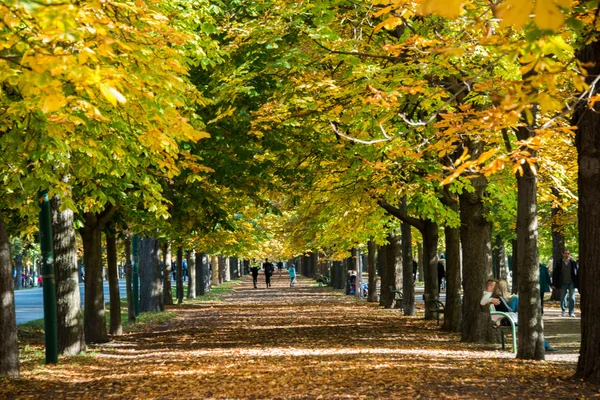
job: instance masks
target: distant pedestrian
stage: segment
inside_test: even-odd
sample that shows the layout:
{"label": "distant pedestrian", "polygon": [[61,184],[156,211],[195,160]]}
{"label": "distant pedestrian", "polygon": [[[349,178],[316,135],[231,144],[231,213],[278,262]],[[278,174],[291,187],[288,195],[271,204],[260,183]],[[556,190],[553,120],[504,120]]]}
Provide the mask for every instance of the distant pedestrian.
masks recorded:
{"label": "distant pedestrian", "polygon": [[550,292],[551,282],[547,266],[541,263],[539,265],[539,283],[540,287],[541,305],[541,309],[542,315],[544,312],[544,297],[545,293]]}
{"label": "distant pedestrian", "polygon": [[251,263],[250,264],[250,271],[252,275],[254,288],[257,288],[258,276],[260,265],[255,259],[252,259]]}
{"label": "distant pedestrian", "polygon": [[182,275],[184,283],[186,280],[187,282],[187,276],[188,268],[187,261],[185,258],[182,262]]}
{"label": "distant pedestrian", "polygon": [[437,264],[438,284],[438,293],[440,293],[442,288],[442,282],[444,281],[445,277],[445,270],[444,263],[440,261],[439,260]]}
{"label": "distant pedestrian", "polygon": [[417,281],[418,265],[418,264],[414,259],[413,262],[413,278],[415,282]]}
{"label": "distant pedestrian", "polygon": [[41,287],[39,288],[43,287],[43,280],[41,275],[39,275],[37,281],[38,287]]}
{"label": "distant pedestrian", "polygon": [[294,264],[290,264],[290,265],[288,268],[290,280],[290,286],[294,286],[296,282],[296,271],[295,266]]}
{"label": "distant pedestrian", "polygon": [[266,284],[267,288],[271,288],[271,277],[274,271],[274,267],[272,263],[270,263],[268,258],[265,258],[265,262],[263,266],[264,270]]}
{"label": "distant pedestrian", "polygon": [[562,316],[566,316],[567,304],[568,302],[568,311],[570,317],[576,317],[574,309],[575,305],[575,289],[579,287],[579,275],[577,263],[571,258],[570,250],[566,249],[562,253],[563,257],[555,262],[553,267],[552,282],[552,288],[560,288],[560,295]]}

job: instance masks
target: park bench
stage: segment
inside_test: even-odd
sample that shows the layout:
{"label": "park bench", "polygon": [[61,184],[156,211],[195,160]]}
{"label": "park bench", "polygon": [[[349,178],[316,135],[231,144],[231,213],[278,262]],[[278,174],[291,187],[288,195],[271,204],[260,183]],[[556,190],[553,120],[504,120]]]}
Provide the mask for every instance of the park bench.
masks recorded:
{"label": "park bench", "polygon": [[[489,312],[490,316],[494,324],[493,323],[494,328],[499,329],[500,332],[502,349],[505,350],[505,334],[512,334],[512,348],[514,353],[517,353],[517,333],[518,329],[516,324],[512,317],[508,314],[500,311],[496,311],[494,305],[490,303]],[[503,325],[502,322],[504,320],[508,321],[508,325]]]}
{"label": "park bench", "polygon": [[403,310],[403,294],[401,290],[397,290],[393,288],[390,284],[389,289],[392,296],[393,296],[392,307],[398,309]]}
{"label": "park bench", "polygon": [[436,318],[437,324],[439,327],[440,319],[440,315],[444,315],[445,311],[445,307],[443,303],[436,298],[428,294],[424,294],[425,307],[430,309],[432,313],[434,313]]}

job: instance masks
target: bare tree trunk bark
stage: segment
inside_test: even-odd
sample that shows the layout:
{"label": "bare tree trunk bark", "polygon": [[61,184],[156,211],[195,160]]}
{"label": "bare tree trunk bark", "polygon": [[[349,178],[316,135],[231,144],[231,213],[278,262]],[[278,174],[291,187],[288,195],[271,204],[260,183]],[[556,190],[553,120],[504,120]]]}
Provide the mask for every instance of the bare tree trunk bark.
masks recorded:
{"label": "bare tree trunk bark", "polygon": [[163,272],[163,305],[173,305],[173,301],[171,283],[172,266],[171,257],[171,245],[168,241],[163,244],[163,251],[162,255],[164,267]]}
{"label": "bare tree trunk bark", "polygon": [[219,286],[220,282],[219,281],[219,271],[218,260],[217,256],[212,255],[211,259],[212,277],[212,285],[215,286]]}
{"label": "bare tree trunk bark", "polygon": [[113,335],[122,335],[121,310],[119,287],[117,265],[117,253],[116,236],[114,233],[106,231],[106,245],[107,263],[110,299],[110,314],[109,333]]}
{"label": "bare tree trunk bark", "polygon": [[83,314],[81,308],[80,294],[78,276],[76,233],[74,227],[74,214],[72,210],[66,210],[60,213],[60,198],[55,196],[51,201],[54,263],[55,271],[57,317],[57,335],[58,353],[66,355],[76,355],[86,350],[83,321]]}
{"label": "bare tree trunk bark", "polygon": [[196,255],[195,250],[191,250],[187,252],[188,276],[188,289],[187,298],[192,299],[196,298]]}
{"label": "bare tree trunk bark", "polygon": [[[457,228],[445,227],[446,259],[446,300],[443,329],[452,332],[461,332],[462,326],[462,307],[461,284],[460,242],[460,230]],[[455,207],[458,208],[458,203]]]}
{"label": "bare tree trunk bark", "polygon": [[[423,237],[423,246],[424,264],[423,268],[424,274],[424,293],[428,294],[434,298],[439,298],[438,288],[437,267],[438,258],[437,251],[438,237],[439,239],[437,224],[429,220],[424,220],[424,227],[421,232]],[[433,319],[435,316],[430,307],[425,307],[425,319]]]}
{"label": "bare tree trunk bark", "polygon": [[418,241],[420,242],[417,242],[417,248],[418,268],[418,275],[417,280],[421,281],[422,283],[424,280],[424,271],[423,269],[424,261],[423,246],[422,241]]}
{"label": "bare tree trunk bark", "polygon": [[[463,287],[464,291],[463,308],[462,341],[469,342],[487,342],[493,339],[489,314],[481,312],[480,303],[486,280],[492,276],[491,243],[491,224],[486,218],[489,212],[484,202],[487,185],[487,179],[481,175],[470,180],[475,190],[471,193],[464,192],[460,195],[461,239],[464,263],[463,268]],[[472,157],[478,157],[484,147],[481,142],[469,144],[469,152]]]}
{"label": "bare tree trunk bark", "polygon": [[177,250],[176,261],[176,295],[178,304],[182,304],[184,295],[183,274],[183,250],[181,246],[178,246]]}
{"label": "bare tree trunk bark", "polygon": [[[519,343],[517,358],[523,359],[544,360],[544,340],[539,281],[538,238],[537,205],[537,176],[532,169],[530,164],[527,162],[521,165],[523,174],[517,173],[518,195],[517,224],[517,258],[516,263],[518,274],[519,296],[520,300],[518,310],[519,318],[518,343]],[[517,139],[524,141],[534,136],[534,126],[527,126],[518,128]],[[529,151],[532,157],[536,157],[536,152],[527,148],[521,148],[522,151]],[[535,108],[532,113],[536,112]]]}
{"label": "bare tree trunk bark", "polygon": [[378,256],[381,274],[380,294],[380,298],[379,303],[386,308],[391,308],[393,301],[389,287],[393,285],[392,281],[389,276],[388,259],[387,253],[389,248],[389,244],[379,246],[378,252]]}
{"label": "bare tree trunk bark", "polygon": [[218,273],[219,279],[219,284],[225,283],[224,282],[225,276],[225,272],[226,266],[224,261],[224,257],[221,255],[219,256],[218,257],[218,269],[219,275]]}
{"label": "bare tree trunk bark", "polygon": [[401,225],[402,244],[403,282],[402,290],[403,294],[403,311],[405,316],[412,316],[416,314],[415,303],[415,285],[413,273],[412,242],[412,233],[410,224],[403,222]]}
{"label": "bare tree trunk bark", "polygon": [[[553,262],[562,258],[562,254],[565,248],[565,239],[562,224],[560,220],[562,216],[563,212],[562,208],[557,204],[560,199],[560,194],[557,188],[552,188],[552,193],[556,198],[556,202],[553,203],[552,212],[552,258]],[[552,289],[551,300],[561,301],[560,296],[560,288]],[[554,265],[546,265],[551,271]]]}
{"label": "bare tree trunk bark", "polygon": [[[580,274],[579,279],[581,299],[581,343],[579,360],[575,377],[586,379],[596,384],[600,384],[600,317],[600,303],[598,299],[600,295],[600,267],[598,263],[600,259],[600,215],[600,154],[600,116],[597,105],[590,110],[589,104],[581,102],[577,106],[574,116],[574,123],[578,128],[576,132],[576,142],[578,153],[578,161],[579,169],[578,173],[579,205],[578,215],[579,227],[579,250]],[[577,57],[581,62],[593,66],[589,68],[586,82],[596,91],[589,96],[597,96],[597,87],[591,83],[600,75],[600,45],[599,41],[593,41],[578,52]]]}
{"label": "bare tree trunk bark", "polygon": [[4,219],[4,215],[0,211],[0,297],[2,300],[2,305],[0,308],[0,377],[18,378],[20,366],[19,357],[19,350],[15,310],[14,295],[13,268],[11,260],[9,240]]}
{"label": "bare tree trunk bark", "polygon": [[86,213],[83,215],[84,219],[84,226],[80,229],[84,250],[85,278],[84,317],[84,326],[85,338],[87,343],[100,343],[107,342],[108,338],[106,326],[102,268],[102,231],[112,216],[116,211],[116,207],[112,206],[108,206],[102,213]]}
{"label": "bare tree trunk bark", "polygon": [[376,284],[377,280],[376,265],[376,251],[377,247],[373,239],[369,240],[367,245],[368,251],[368,290],[369,288],[368,297],[368,302],[377,302],[377,295]]}
{"label": "bare tree trunk bark", "polygon": [[140,247],[139,251],[140,259],[140,266],[139,270],[140,280],[140,312],[156,312],[164,310],[163,297],[163,286],[160,277],[160,264],[159,260],[160,250],[160,244],[159,240],[154,238],[142,237],[140,241]]}
{"label": "bare tree trunk bark", "polygon": [[136,318],[133,300],[132,279],[132,261],[131,236],[127,234],[125,241],[125,254],[126,262],[125,266],[126,288],[126,292],[128,312],[128,322],[132,323],[136,323]]}

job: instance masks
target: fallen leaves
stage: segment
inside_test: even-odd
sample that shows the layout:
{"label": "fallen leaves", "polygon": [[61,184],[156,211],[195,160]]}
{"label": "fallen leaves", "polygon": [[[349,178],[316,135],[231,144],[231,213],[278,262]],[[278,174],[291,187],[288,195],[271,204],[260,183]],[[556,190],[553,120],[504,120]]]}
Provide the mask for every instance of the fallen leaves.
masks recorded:
{"label": "fallen leaves", "polygon": [[458,336],[435,330],[435,323],[417,318],[402,317],[397,311],[380,309],[377,305],[360,302],[326,288],[309,287],[302,279],[295,288],[289,288],[287,279],[274,277],[274,288],[253,290],[248,283],[236,289],[236,293],[209,307],[199,302],[170,308],[178,314],[176,318],[159,326],[147,326],[144,330],[131,332],[105,345],[93,347],[98,356],[62,358],[58,365],[43,369],[30,363],[23,367],[21,380],[1,381],[0,398],[146,399],[221,398],[463,398],[561,398],[588,397],[597,393],[597,388],[567,378],[573,374],[574,363],[517,361],[511,353],[490,349],[489,345],[461,344]]}

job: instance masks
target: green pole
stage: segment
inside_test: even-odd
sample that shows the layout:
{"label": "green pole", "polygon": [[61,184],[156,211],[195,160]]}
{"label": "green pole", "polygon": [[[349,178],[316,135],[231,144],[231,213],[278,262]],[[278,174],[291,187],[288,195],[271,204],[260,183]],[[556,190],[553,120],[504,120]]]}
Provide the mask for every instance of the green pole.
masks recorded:
{"label": "green pole", "polygon": [[137,235],[134,235],[132,239],[132,254],[133,258],[132,277],[132,282],[133,302],[135,315],[138,316],[139,314],[139,260],[138,251],[139,243],[139,239]]}
{"label": "green pole", "polygon": [[58,362],[57,331],[56,296],[53,251],[53,242],[51,224],[51,216],[49,200],[47,191],[38,193],[39,203],[41,210],[39,214],[40,234],[41,260],[41,272],[43,283],[43,296],[44,318],[46,357],[46,364],[54,364]]}

